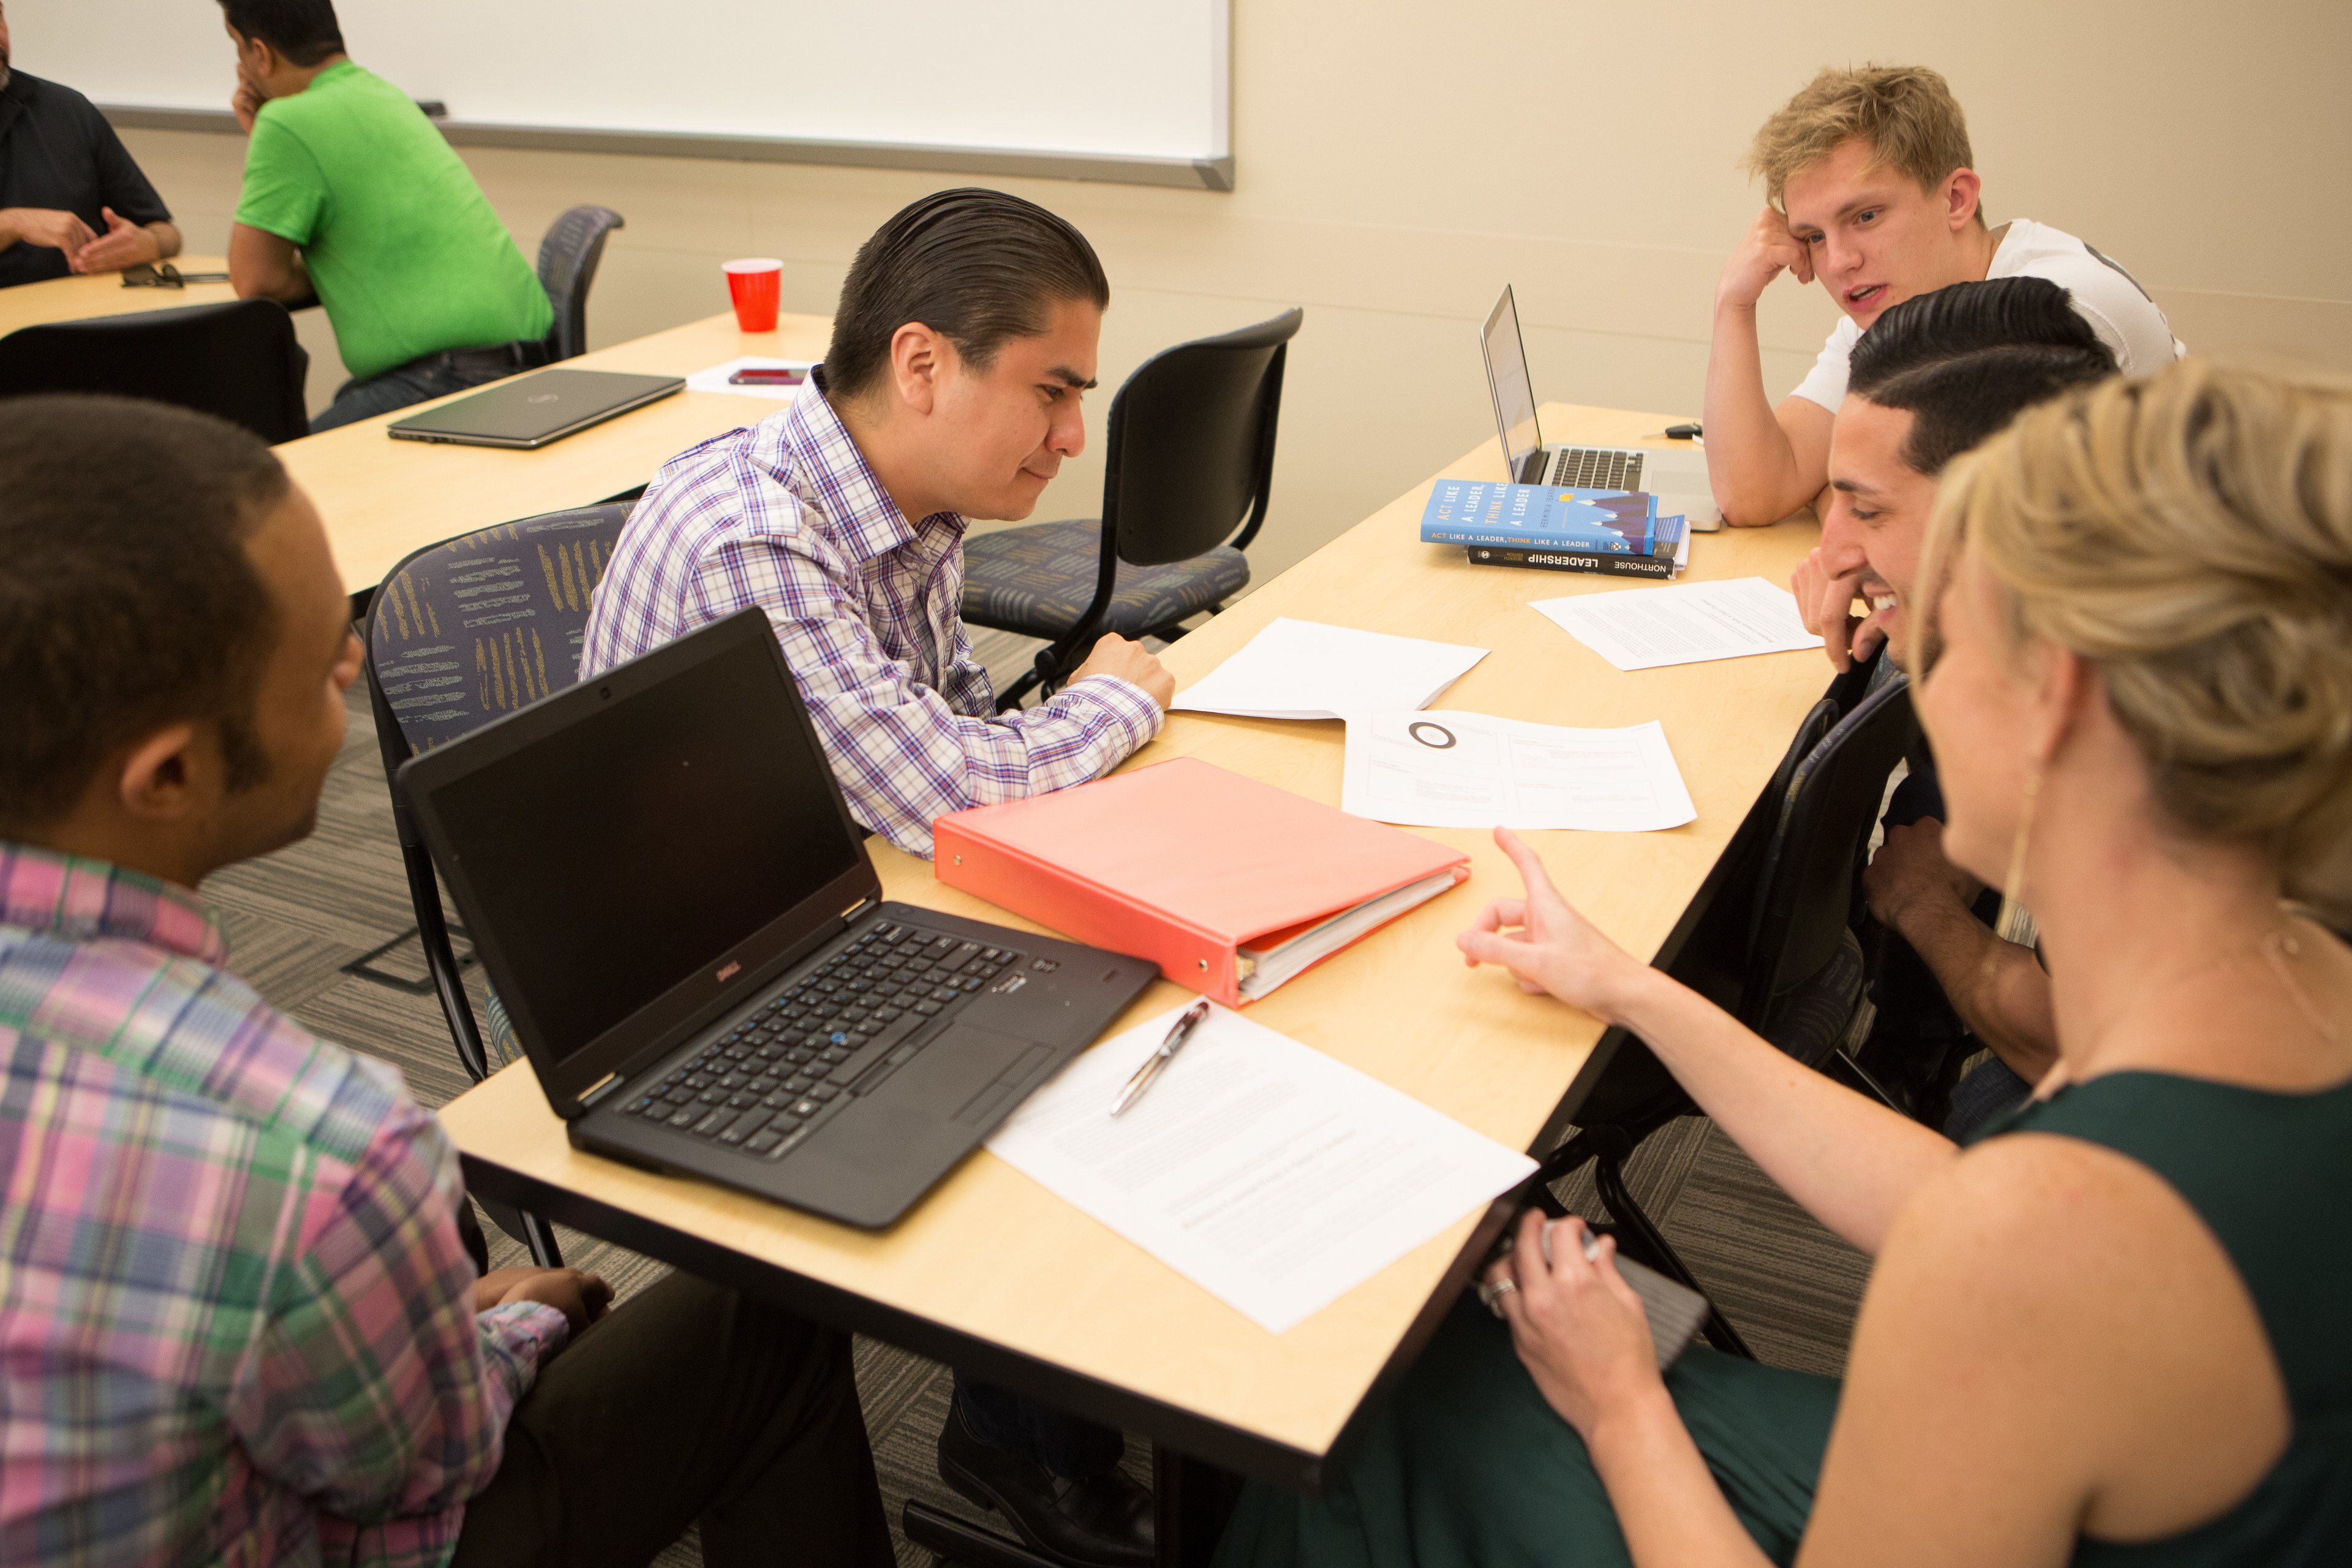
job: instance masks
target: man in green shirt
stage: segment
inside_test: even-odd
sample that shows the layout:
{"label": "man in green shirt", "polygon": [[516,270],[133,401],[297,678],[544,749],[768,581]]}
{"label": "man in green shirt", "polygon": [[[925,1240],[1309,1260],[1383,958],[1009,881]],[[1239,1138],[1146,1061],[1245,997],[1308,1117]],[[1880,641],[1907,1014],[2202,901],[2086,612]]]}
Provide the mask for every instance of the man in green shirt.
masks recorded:
{"label": "man in green shirt", "polygon": [[526,366],[529,348],[551,330],[552,310],[531,268],[464,164],[405,93],[349,60],[331,0],[221,0],[227,31],[236,47],[238,86],[231,106],[251,140],[230,243],[230,278],[238,295],[299,302],[315,294],[328,314],[351,379],[311,426],[321,431],[500,378]]}

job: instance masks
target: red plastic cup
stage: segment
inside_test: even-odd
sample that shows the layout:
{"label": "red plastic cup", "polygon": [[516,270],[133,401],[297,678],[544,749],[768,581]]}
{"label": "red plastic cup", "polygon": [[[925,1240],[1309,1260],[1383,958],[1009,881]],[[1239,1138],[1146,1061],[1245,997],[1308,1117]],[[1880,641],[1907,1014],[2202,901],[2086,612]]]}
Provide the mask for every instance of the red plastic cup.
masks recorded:
{"label": "red plastic cup", "polygon": [[747,333],[765,333],[776,331],[781,290],[781,260],[774,258],[745,258],[722,264],[740,330]]}

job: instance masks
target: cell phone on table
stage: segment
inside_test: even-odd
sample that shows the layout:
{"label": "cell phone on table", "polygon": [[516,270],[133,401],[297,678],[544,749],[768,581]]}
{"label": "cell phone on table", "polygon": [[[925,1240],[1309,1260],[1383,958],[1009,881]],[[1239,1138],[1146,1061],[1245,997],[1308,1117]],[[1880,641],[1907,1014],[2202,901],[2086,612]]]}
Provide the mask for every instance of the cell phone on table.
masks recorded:
{"label": "cell phone on table", "polygon": [[804,384],[808,374],[805,369],[797,367],[745,367],[733,372],[729,378],[729,384],[765,386],[796,386]]}

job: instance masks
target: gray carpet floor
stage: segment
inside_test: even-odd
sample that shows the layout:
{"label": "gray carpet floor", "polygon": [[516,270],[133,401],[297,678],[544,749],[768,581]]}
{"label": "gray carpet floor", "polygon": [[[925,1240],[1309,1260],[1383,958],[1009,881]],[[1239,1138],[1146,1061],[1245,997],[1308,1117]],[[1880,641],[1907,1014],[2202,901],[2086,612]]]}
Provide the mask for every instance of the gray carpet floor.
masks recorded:
{"label": "gray carpet floor", "polygon": [[[328,779],[316,831],[301,844],[215,876],[201,890],[230,941],[229,966],[315,1033],[397,1065],[422,1103],[437,1107],[467,1086],[430,990],[404,990],[352,970],[373,952],[372,970],[420,983],[425,975],[371,717],[362,690],[354,688],[345,745]],[[1867,1261],[1817,1226],[1707,1121],[1690,1118],[1653,1135],[1629,1166],[1630,1185],[1762,1360],[1811,1372],[1839,1371]],[[946,1368],[876,1342],[858,1342],[856,1378],[894,1532],[902,1503],[911,1497],[969,1517],[974,1512],[937,1479],[932,1452],[950,1388]],[[559,1232],[567,1262],[609,1279],[625,1299],[665,1272],[663,1265],[575,1233]],[[987,632],[977,648],[1001,683],[1025,667],[1034,643]],[[691,1535],[657,1559],[663,1568],[700,1563]],[[520,1247],[489,1227],[496,1265],[528,1261]],[[1573,1181],[1563,1194],[1579,1211],[1600,1217],[1587,1180]],[[929,1553],[898,1541],[901,1563],[923,1564]],[[1142,1447],[1130,1443],[1130,1465],[1144,1466]],[[468,969],[479,1016],[479,971]]]}

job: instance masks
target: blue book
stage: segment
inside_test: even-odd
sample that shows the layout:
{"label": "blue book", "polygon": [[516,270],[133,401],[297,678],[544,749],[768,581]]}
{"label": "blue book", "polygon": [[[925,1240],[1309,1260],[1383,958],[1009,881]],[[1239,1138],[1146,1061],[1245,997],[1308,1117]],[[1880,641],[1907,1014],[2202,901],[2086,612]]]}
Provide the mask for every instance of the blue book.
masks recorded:
{"label": "blue book", "polygon": [[1514,547],[1672,558],[1685,523],[1680,515],[1658,516],[1656,497],[1644,492],[1558,488],[1502,482],[1443,479],[1436,482],[1423,514],[1420,536],[1424,542]]}

